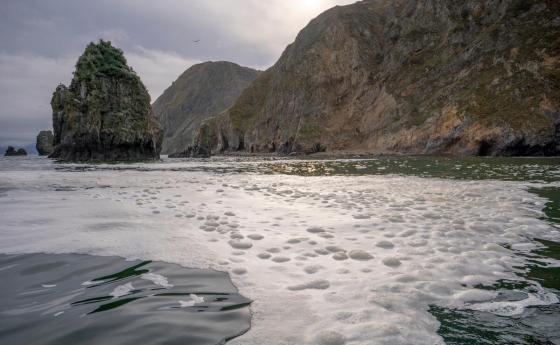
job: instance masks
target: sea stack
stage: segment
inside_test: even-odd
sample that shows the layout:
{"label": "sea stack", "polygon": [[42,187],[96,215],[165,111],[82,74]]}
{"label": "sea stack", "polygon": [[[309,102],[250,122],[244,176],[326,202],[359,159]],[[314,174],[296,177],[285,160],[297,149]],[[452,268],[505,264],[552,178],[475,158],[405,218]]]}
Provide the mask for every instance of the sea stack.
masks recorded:
{"label": "sea stack", "polygon": [[46,131],[42,131],[37,135],[36,148],[40,156],[47,156],[53,153],[53,145],[54,137],[52,131],[48,130],[44,130]]}
{"label": "sea stack", "polygon": [[27,154],[26,150],[22,148],[21,148],[17,150],[14,147],[10,146],[6,149],[5,156],[26,156]]}
{"label": "sea stack", "polygon": [[237,151],[295,153],[333,152],[474,155],[560,155],[560,5],[558,1],[543,0],[465,1],[431,0],[366,0],[351,5],[334,7],[310,22],[287,48],[274,66],[259,75],[227,112],[203,123],[197,143],[214,152]]}
{"label": "sea stack", "polygon": [[90,43],[76,65],[76,69],[70,86],[59,85],[53,95],[51,103],[53,111],[54,151],[49,157],[63,160],[82,161],[134,161],[158,159],[161,146],[162,132],[151,110],[149,94],[139,77],[127,63],[122,51],[112,46],[111,42],[101,40],[97,43]]}

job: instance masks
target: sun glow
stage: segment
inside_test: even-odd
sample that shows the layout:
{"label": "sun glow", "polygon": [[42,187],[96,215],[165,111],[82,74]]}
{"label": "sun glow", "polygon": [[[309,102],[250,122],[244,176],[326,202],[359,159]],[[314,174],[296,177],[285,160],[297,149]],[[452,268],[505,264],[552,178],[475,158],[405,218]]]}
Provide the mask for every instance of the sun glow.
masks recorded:
{"label": "sun glow", "polygon": [[300,9],[306,11],[313,11],[319,9],[321,6],[323,1],[321,0],[296,0],[296,3],[299,8]]}

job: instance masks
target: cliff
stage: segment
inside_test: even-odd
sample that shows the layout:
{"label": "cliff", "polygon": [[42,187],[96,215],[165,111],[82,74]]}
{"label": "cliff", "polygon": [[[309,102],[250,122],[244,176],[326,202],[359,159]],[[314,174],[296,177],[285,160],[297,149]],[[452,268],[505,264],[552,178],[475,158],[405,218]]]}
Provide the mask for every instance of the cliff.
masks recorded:
{"label": "cliff", "polygon": [[258,75],[258,71],[229,62],[208,62],[194,65],[183,73],[156,101],[153,105],[153,109],[163,128],[164,134],[162,153],[170,154],[182,151],[192,144],[196,131],[204,120],[229,108],[236,101],[239,96]]}
{"label": "cliff", "polygon": [[149,94],[137,74],[129,67],[122,51],[112,46],[110,42],[101,41],[96,44],[90,43],[78,61],[70,87],[62,85],[58,86],[52,97],[54,140],[54,151],[50,157],[65,160],[90,161],[121,161],[158,159],[161,147],[161,131],[151,109]]}
{"label": "cliff", "polygon": [[560,151],[560,5],[556,0],[470,0],[461,2],[440,0],[368,0],[326,11],[304,28],[274,66],[259,75],[228,111],[203,123],[196,143],[214,152],[243,150],[255,152],[310,153],[320,151],[347,151],[369,153],[443,154],[464,155],[557,155]]}

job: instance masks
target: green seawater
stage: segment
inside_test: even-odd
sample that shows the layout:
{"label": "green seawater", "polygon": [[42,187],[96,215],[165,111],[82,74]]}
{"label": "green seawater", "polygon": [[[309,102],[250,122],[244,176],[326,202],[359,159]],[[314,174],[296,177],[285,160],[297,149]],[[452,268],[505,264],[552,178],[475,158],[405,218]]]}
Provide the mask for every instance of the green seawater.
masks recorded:
{"label": "green seawater", "polygon": [[[555,345],[560,344],[560,303],[550,305],[528,307],[521,315],[509,316],[501,316],[479,311],[448,309],[435,306],[431,307],[430,312],[442,323],[438,332],[448,345],[473,345],[477,344],[500,345],[518,344],[535,345]],[[543,245],[543,247],[533,251],[531,256],[533,264],[526,268],[525,278],[538,282],[542,286],[560,297],[560,267],[552,267],[546,264],[547,259],[560,260],[560,243],[542,239],[534,239]],[[549,200],[544,207],[545,220],[560,226],[560,187],[545,187],[543,188],[530,188],[529,191]],[[498,291],[519,291],[531,288],[518,283],[506,282],[502,282],[490,287],[479,286],[479,287]],[[547,181],[555,180],[550,176],[544,176]]]}

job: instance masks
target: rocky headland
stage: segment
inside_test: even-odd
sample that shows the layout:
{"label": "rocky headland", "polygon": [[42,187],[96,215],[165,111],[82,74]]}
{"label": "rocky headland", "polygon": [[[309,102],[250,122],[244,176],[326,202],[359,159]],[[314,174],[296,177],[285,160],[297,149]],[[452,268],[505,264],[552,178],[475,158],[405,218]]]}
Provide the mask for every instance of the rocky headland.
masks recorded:
{"label": "rocky headland", "polygon": [[187,70],[154,102],[153,107],[154,112],[162,126],[164,134],[162,153],[172,156],[184,156],[193,154],[186,150],[192,143],[198,129],[203,121],[214,115],[219,114],[233,105],[239,96],[258,75],[259,71],[229,62],[207,62],[192,66]]}
{"label": "rocky headland", "polygon": [[149,94],[139,77],[127,63],[122,51],[112,46],[112,43],[101,41],[89,44],[77,63],[73,78],[69,87],[59,85],[53,95],[51,103],[53,111],[54,151],[49,157],[65,160],[86,161],[133,161],[158,159],[161,148],[162,132],[151,108]]}
{"label": "rocky headland", "polygon": [[37,151],[40,156],[47,156],[51,154],[54,150],[53,144],[54,140],[54,137],[52,131],[48,130],[44,130],[46,131],[40,131],[38,135],[37,136],[36,143],[36,147]]}
{"label": "rocky headland", "polygon": [[203,122],[192,148],[206,152],[262,152],[295,153],[338,152],[474,155],[557,155],[560,151],[560,2],[547,0],[472,0],[459,2],[440,0],[365,0],[352,5],[336,7],[323,13],[302,30],[293,44],[288,46],[276,64],[258,76],[229,110]]}

